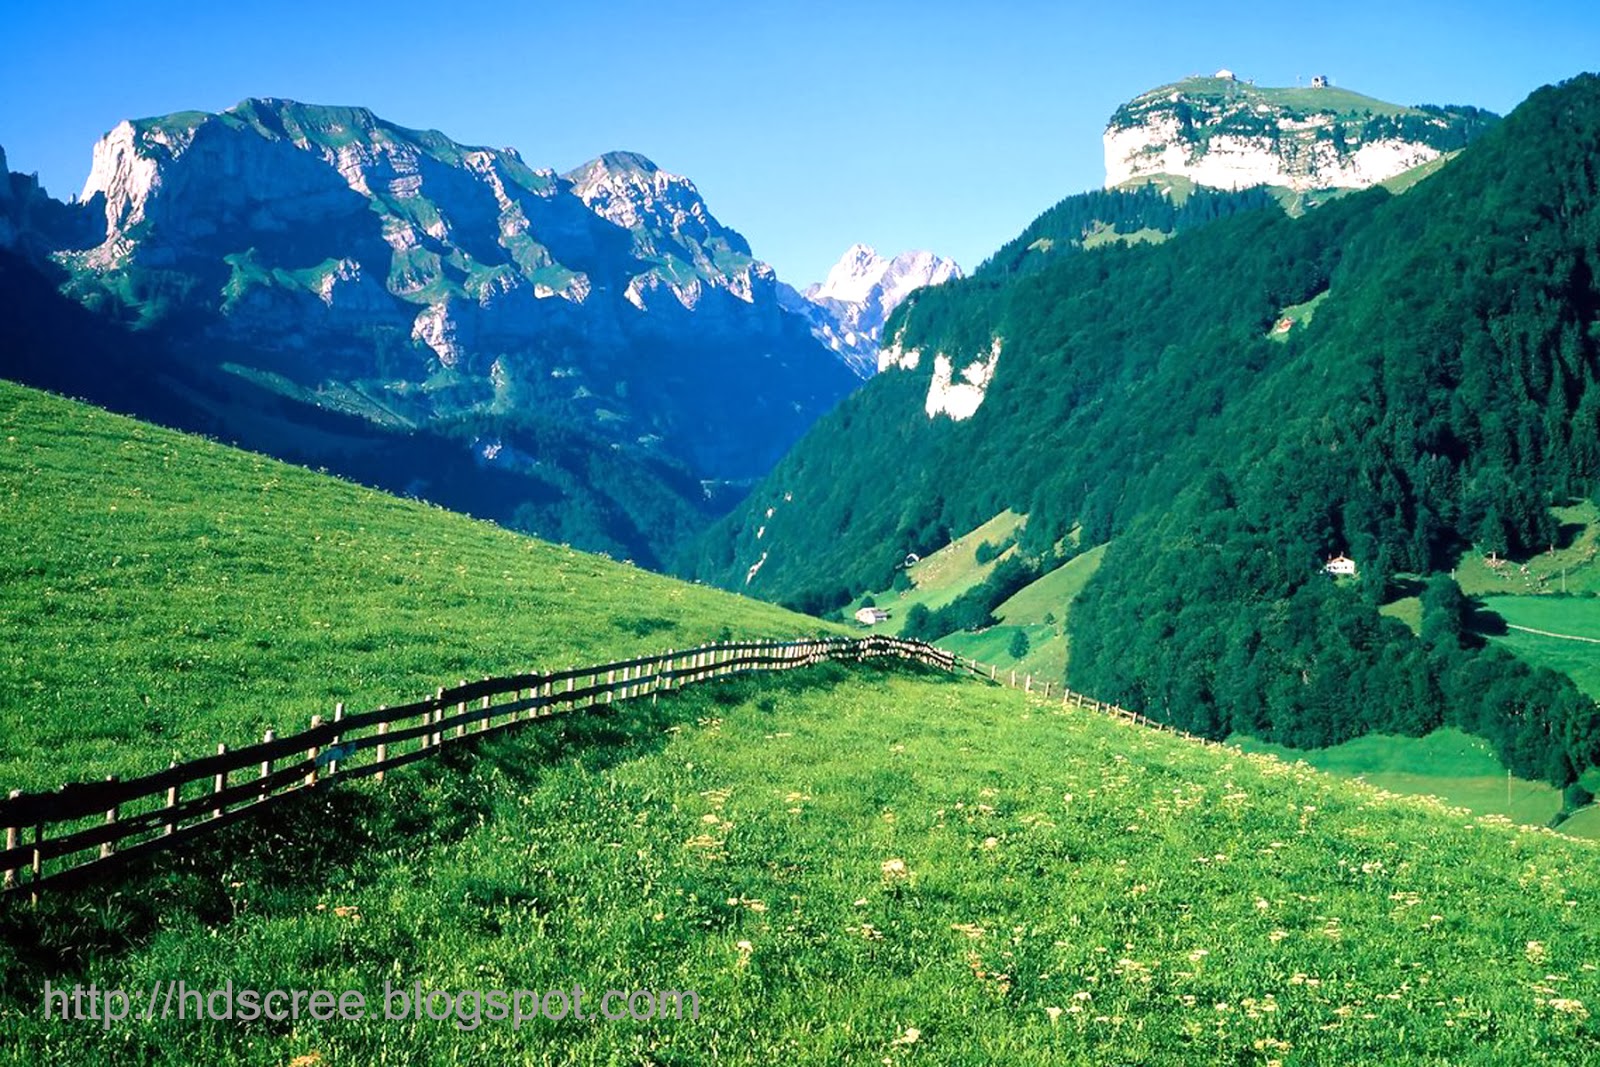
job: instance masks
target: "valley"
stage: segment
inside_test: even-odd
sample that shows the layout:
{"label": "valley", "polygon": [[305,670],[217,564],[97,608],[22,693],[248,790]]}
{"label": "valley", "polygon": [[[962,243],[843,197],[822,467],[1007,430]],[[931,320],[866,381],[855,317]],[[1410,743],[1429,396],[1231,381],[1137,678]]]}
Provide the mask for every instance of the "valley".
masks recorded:
{"label": "valley", "polygon": [[[848,188],[873,147],[822,94],[803,104],[831,132],[827,156],[784,155],[783,66],[719,47],[716,18],[661,32],[650,64],[581,71],[581,108],[555,86],[562,10],[520,25],[519,62],[537,54],[540,152],[567,153],[566,125],[625,131],[722,170],[704,186],[634,150],[607,150],[565,170],[350,107],[271,96],[120,121],[99,140],[81,196],[60,201],[0,158],[0,1065],[66,1063],[1033,1064],[1581,1064],[1600,1034],[1600,492],[1600,75],[1546,84],[1503,117],[1469,104],[1392,104],[1329,80],[1272,88],[1227,70],[1170,81],[1103,110],[1104,182],[1079,194],[1016,199],[1041,157],[999,143],[920,165],[901,123],[929,100],[956,116],[933,65],[915,93],[847,64],[859,126],[901,146],[893,203],[862,212]],[[149,989],[179,978],[191,989],[465,990],[693,990],[691,1019],[315,1018],[68,1023],[39,1012],[41,988]],[[948,172],[968,183],[929,234],[957,235],[990,197],[1025,206],[970,274],[944,254],[904,249],[890,210]],[[767,237],[802,215],[846,252],[814,285],[790,284],[707,201],[712,190]],[[478,136],[499,105],[485,94],[469,112],[412,105]],[[720,130],[711,117],[744,93],[762,102],[754,120]],[[819,172],[801,196],[770,197],[800,164]],[[730,91],[731,56],[760,76]]]}

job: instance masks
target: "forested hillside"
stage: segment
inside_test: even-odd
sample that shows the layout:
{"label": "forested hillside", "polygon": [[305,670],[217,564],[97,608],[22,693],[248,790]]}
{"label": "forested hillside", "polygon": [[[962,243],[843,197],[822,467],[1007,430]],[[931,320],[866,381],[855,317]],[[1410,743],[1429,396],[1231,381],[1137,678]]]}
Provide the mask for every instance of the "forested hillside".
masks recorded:
{"label": "forested hillside", "polygon": [[[1523,553],[1548,546],[1558,535],[1549,506],[1600,492],[1600,295],[1592,265],[1600,239],[1594,159],[1600,158],[1600,78],[1586,76],[1541,91],[1437,174],[1398,198],[1378,189],[1340,199],[1299,220],[1259,210],[1219,221],[1156,246],[1111,247],[1004,278],[996,271],[921,294],[889,322],[903,360],[824,421],[703,545],[698,572],[762,595],[818,606],[888,584],[906,551],[924,552],[1008,507],[1029,516],[1020,546],[1044,567],[1083,547],[1111,541],[1104,563],[1071,614],[1071,684],[1215,735],[1238,729],[1296,744],[1328,744],[1374,728],[1419,732],[1449,721],[1492,739],[1514,770],[1563,782],[1600,756],[1595,706],[1560,677],[1468,645],[1453,590],[1436,580],[1428,592],[1422,638],[1376,612],[1399,573],[1446,571],[1463,552]],[[923,401],[940,372],[986,357],[992,375],[977,411],[962,421],[925,416]],[[1320,564],[1341,551],[1358,561],[1357,580],[1333,583]],[[1273,332],[1285,310],[1321,297],[1314,321]]]}

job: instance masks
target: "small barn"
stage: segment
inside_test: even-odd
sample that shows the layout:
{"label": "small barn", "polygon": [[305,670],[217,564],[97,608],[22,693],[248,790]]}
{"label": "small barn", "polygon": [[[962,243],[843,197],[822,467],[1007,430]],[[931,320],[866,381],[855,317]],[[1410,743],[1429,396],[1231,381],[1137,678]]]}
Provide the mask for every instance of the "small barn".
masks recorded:
{"label": "small barn", "polygon": [[856,620],[864,625],[871,626],[884,622],[889,618],[889,614],[886,610],[875,607],[862,607],[855,614]]}

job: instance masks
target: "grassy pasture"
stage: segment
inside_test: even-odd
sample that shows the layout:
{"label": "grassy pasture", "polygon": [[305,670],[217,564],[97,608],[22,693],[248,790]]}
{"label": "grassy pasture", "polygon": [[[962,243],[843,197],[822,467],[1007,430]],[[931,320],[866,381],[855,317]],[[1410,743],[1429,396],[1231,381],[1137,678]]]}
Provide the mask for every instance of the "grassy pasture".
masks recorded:
{"label": "grassy pasture", "polygon": [[[1600,701],[1600,599],[1584,597],[1489,596],[1483,601],[1486,608],[1510,624],[1567,636],[1555,637],[1512,629],[1491,639],[1531,664],[1549,668],[1568,675],[1583,691]],[[1587,636],[1588,641],[1568,639]]]}
{"label": "grassy pasture", "polygon": [[785,636],[816,632],[823,624],[770,605],[659,577],[642,570],[507,532],[498,527],[17,386],[0,382],[0,788],[45,788],[70,780],[155,770],[171,759],[209,754],[220,739],[236,745],[258,739],[267,727],[291,732],[342,700],[355,709],[400,703],[464,679],[576,664],[700,643],[726,629],[737,636]]}
{"label": "grassy pasture", "polygon": [[[221,847],[150,873],[135,890],[0,915],[0,1062],[462,1063],[863,1064],[1347,1063],[1564,1064],[1581,1062],[1598,1037],[1590,1013],[1600,1002],[1600,866],[1594,846],[1222,747],[1208,747],[980,685],[904,671],[826,667],[779,678],[732,680],[645,705],[549,723],[466,758],[422,765],[388,783],[315,794],[261,848]],[[464,1032],[449,1022],[162,1023],[113,1028],[43,1022],[36,1001],[44,979],[130,986],[178,976],[196,985],[380,989],[384,978],[440,989],[652,986],[698,992],[700,1019],[617,1025],[538,1021],[519,1032],[498,1021]],[[48,933],[69,924],[78,932],[67,947]]]}
{"label": "grassy pasture", "polygon": [[[1561,792],[1548,783],[1511,777],[1485,741],[1452,728],[1443,728],[1421,738],[1374,734],[1321,750],[1298,750],[1241,735],[1230,737],[1228,742],[1248,752],[1270,754],[1288,761],[1302,760],[1316,769],[1343,777],[1359,779],[1395,793],[1439,797],[1446,803],[1482,815],[1506,817],[1521,825],[1544,826],[1562,807]],[[1587,810],[1562,824],[1561,831],[1567,835],[1600,838],[1600,822]],[[1600,789],[1600,771],[1590,770],[1582,780],[1592,789]]]}
{"label": "grassy pasture", "polygon": [[[932,611],[949,604],[970,588],[983,582],[993,571],[997,563],[1015,550],[1011,547],[987,563],[977,563],[976,551],[985,541],[998,545],[1024,522],[1026,518],[1007,510],[916,562],[907,570],[912,586],[904,591],[886,590],[871,594],[877,606],[891,612],[891,618],[885,627],[898,634],[910,609],[921,603]],[[846,615],[852,614],[862,603],[858,600],[847,606]]]}

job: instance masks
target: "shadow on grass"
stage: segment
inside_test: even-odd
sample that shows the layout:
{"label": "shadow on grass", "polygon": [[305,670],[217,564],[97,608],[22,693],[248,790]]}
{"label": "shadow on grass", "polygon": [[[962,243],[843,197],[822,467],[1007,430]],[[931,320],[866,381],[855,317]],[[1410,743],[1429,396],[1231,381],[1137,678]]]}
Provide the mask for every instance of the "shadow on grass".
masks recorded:
{"label": "shadow on grass", "polygon": [[220,928],[244,916],[304,911],[331,889],[346,890],[371,883],[397,859],[458,841],[493,818],[497,794],[537,789],[548,768],[576,762],[595,772],[657,752],[670,741],[670,728],[694,721],[709,709],[752,703],[762,713],[781,714],[781,697],[908,676],[959,684],[960,678],[902,661],[872,661],[851,667],[830,663],[783,673],[726,678],[672,693],[530,721],[524,727],[495,737],[457,742],[433,758],[389,774],[387,782],[338,782],[284,799],[258,819],[247,819],[193,844],[87,878],[83,883],[43,897],[35,909],[22,896],[0,905],[0,1001],[31,1013],[46,977],[57,984],[81,974],[97,959],[116,956],[142,944],[162,928],[189,921]]}

